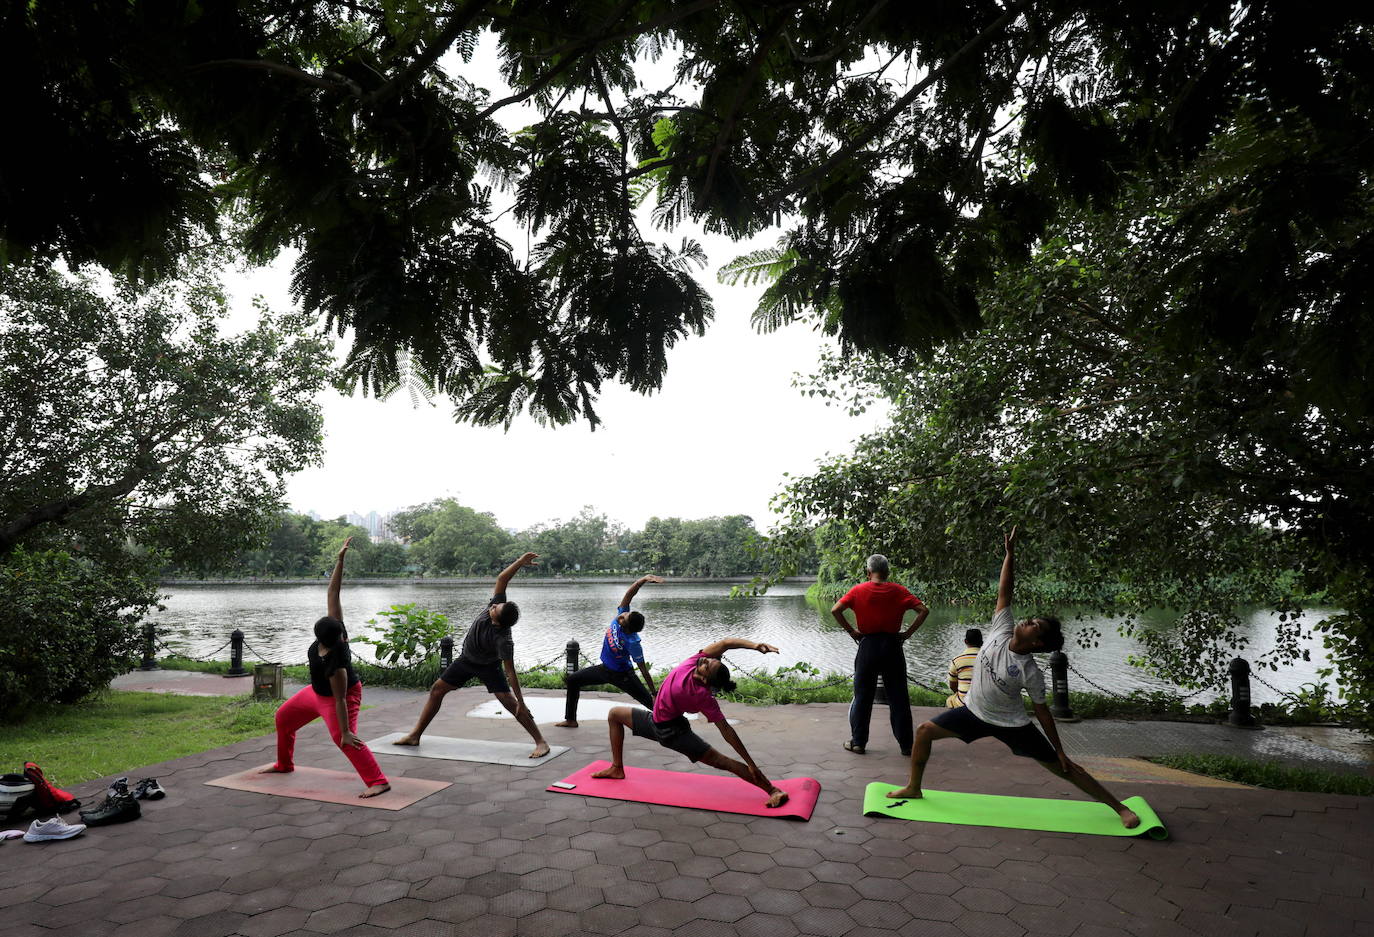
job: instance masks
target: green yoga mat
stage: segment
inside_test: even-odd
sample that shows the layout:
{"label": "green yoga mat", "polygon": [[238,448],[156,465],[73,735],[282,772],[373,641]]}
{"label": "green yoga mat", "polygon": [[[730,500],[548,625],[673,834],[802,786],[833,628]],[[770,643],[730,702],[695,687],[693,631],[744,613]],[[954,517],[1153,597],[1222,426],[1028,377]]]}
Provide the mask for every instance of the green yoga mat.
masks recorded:
{"label": "green yoga mat", "polygon": [[1167,830],[1154,811],[1142,797],[1132,797],[1122,802],[1140,817],[1141,823],[1134,829],[1125,829],[1116,814],[1104,805],[1093,801],[1075,801],[925,790],[921,799],[895,800],[886,797],[887,792],[900,788],[900,784],[874,782],[866,786],[863,812],[867,816],[887,816],[899,819],[939,823],[1118,836],[1147,836],[1160,840],[1168,838]]}

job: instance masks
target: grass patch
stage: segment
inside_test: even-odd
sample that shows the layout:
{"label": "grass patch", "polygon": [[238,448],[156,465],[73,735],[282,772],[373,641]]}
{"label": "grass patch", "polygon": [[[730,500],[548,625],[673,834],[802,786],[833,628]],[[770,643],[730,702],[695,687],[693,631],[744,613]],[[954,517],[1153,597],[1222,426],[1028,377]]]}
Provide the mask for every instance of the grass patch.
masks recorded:
{"label": "grass patch", "polygon": [[1149,761],[1187,772],[1273,790],[1365,796],[1374,796],[1374,778],[1359,775],[1338,773],[1309,768],[1298,768],[1267,761],[1254,761],[1234,756],[1181,754],[1150,757]]}
{"label": "grass patch", "polygon": [[242,697],[193,697],[154,693],[113,692],[73,704],[49,704],[35,707],[21,723],[0,726],[0,771],[20,771],[25,761],[36,761],[59,786],[74,786],[101,776],[126,773],[147,765],[194,754],[274,732],[273,716],[279,704],[275,701],[255,702]]}

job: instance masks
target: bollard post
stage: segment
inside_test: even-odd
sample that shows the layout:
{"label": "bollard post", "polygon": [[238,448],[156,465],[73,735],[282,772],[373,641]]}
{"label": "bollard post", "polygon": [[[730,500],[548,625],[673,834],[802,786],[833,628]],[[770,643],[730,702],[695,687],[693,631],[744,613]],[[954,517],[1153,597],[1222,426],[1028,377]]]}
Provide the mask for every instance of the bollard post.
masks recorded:
{"label": "bollard post", "polygon": [[452,662],[454,641],[452,637],[446,636],[440,640],[440,665],[441,673],[449,668]]}
{"label": "bollard post", "polygon": [[565,673],[570,675],[578,670],[579,657],[580,647],[577,641],[571,640],[567,642],[566,649],[567,656]]}
{"label": "bollard post", "polygon": [[874,700],[874,705],[890,705],[890,700],[888,694],[885,678],[880,677],[876,684]]}
{"label": "bollard post", "polygon": [[1068,657],[1061,651],[1054,651],[1050,656],[1052,695],[1051,693],[1050,711],[1057,721],[1074,722],[1080,721],[1072,711],[1069,699],[1068,682]]}
{"label": "bollard post", "polygon": [[152,671],[160,669],[155,659],[155,626],[150,622],[146,622],[143,629],[144,645],[142,660],[138,669],[142,671]]}
{"label": "bollard post", "polygon": [[1245,659],[1238,657],[1231,662],[1229,669],[1231,678],[1232,698],[1228,722],[1231,726],[1249,728],[1254,728],[1258,726],[1251,712],[1251,697],[1249,681],[1250,667]]}
{"label": "bollard post", "polygon": [[249,673],[243,666],[244,633],[236,628],[231,634],[231,666],[224,676],[229,677],[242,677]]}

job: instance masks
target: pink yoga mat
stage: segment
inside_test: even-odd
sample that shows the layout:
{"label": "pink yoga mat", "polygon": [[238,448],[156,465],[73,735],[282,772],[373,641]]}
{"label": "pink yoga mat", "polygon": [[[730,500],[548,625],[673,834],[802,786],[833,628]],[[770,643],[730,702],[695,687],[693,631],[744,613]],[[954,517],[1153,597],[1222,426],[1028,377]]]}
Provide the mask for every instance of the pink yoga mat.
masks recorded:
{"label": "pink yoga mat", "polygon": [[819,782],[811,778],[774,779],[776,786],[790,794],[787,803],[777,808],[767,808],[765,795],[759,789],[733,775],[689,773],[630,767],[625,768],[626,778],[622,780],[593,779],[591,775],[609,766],[609,761],[594,762],[560,782],[576,785],[572,790],[550,786],[548,791],[636,802],[685,807],[754,816],[809,820],[821,790]]}
{"label": "pink yoga mat", "polygon": [[356,773],[299,766],[291,773],[259,774],[263,765],[218,779],[203,782],[207,785],[273,795],[379,809],[400,810],[448,786],[452,783],[405,777],[393,777],[389,779],[391,790],[371,798],[359,798],[363,785]]}

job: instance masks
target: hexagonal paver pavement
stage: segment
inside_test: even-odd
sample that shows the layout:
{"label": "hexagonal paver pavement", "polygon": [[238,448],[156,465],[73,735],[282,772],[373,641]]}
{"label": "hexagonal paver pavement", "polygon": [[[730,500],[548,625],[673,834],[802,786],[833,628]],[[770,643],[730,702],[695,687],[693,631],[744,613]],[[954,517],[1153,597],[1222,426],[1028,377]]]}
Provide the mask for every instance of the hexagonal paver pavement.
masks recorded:
{"label": "hexagonal paver pavement", "polygon": [[[907,765],[876,729],[869,755],[855,756],[839,747],[848,732],[843,704],[756,708],[726,705],[759,764],[775,776],[813,775],[824,787],[814,818],[804,823],[545,794],[546,784],[607,753],[605,726],[589,721],[576,731],[549,727],[549,739],[574,750],[537,770],[378,756],[386,772],[453,781],[453,786],[391,816],[345,805],[286,800],[204,786],[202,782],[268,761],[273,740],[265,737],[130,773],[159,777],[169,794],[134,823],[89,831],[74,841],[0,847],[0,936],[279,937],[286,935],[606,935],[610,937],[756,937],[916,935],[920,937],[1146,937],[1196,934],[1331,937],[1374,934],[1374,799],[1165,784],[1109,785],[1120,795],[1144,793],[1170,829],[1167,842],[997,829],[923,825],[861,816],[862,789],[869,780],[902,781]],[[986,742],[938,747],[926,773],[931,787],[1033,796],[1080,797],[1037,766]],[[510,738],[511,725],[463,715],[487,694],[468,688],[450,698],[435,728],[446,735]],[[417,703],[403,699],[364,712],[365,732],[378,734],[407,727]],[[297,746],[301,763],[343,769],[347,764],[320,731],[305,730]],[[639,739],[630,739],[626,758],[645,767],[706,771]],[[105,785],[97,781],[77,793],[89,797]]]}

